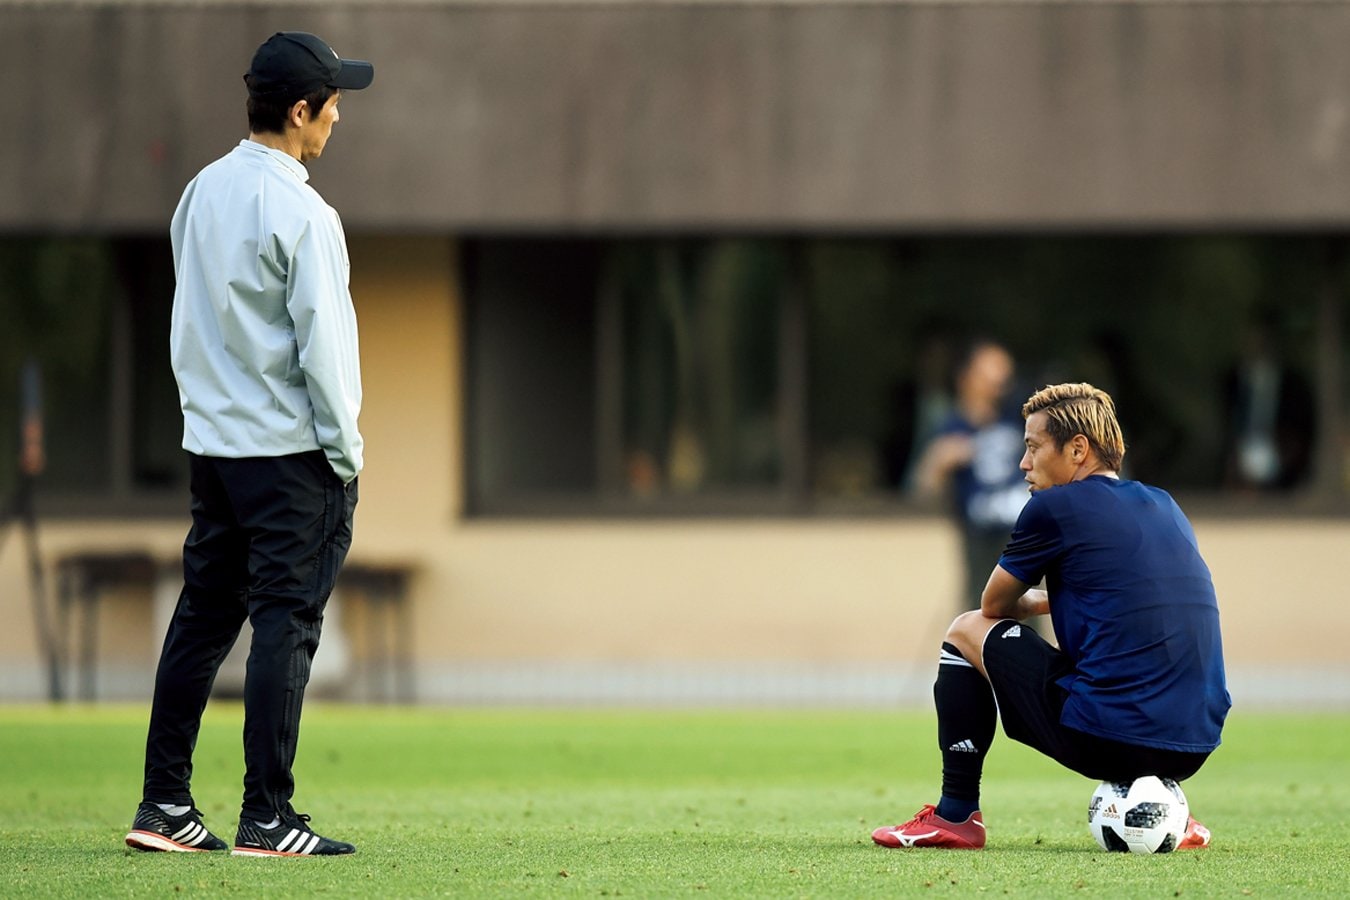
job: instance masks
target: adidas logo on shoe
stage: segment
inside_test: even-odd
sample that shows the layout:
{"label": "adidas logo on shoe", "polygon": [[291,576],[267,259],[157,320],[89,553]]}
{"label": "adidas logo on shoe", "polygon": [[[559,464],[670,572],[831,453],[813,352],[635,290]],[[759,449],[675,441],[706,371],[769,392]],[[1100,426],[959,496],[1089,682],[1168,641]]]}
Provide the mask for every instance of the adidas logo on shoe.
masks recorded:
{"label": "adidas logo on shoe", "polygon": [[1014,625],[1007,629],[1001,636],[1002,639],[1015,638],[1020,637],[1022,630],[1020,625]]}
{"label": "adidas logo on shoe", "polygon": [[295,857],[346,855],[355,852],[355,847],[351,844],[330,839],[317,834],[308,825],[310,818],[307,814],[297,814],[289,811],[283,816],[279,816],[278,824],[269,828],[249,819],[241,819],[232,856]]}
{"label": "adidas logo on shoe", "polygon": [[971,740],[967,739],[953,744],[948,748],[949,751],[978,753],[978,749]]}
{"label": "adidas logo on shoe", "polygon": [[211,833],[202,823],[200,811],[190,807],[181,815],[174,816],[150,802],[143,802],[139,806],[131,829],[124,839],[127,846],[143,851],[178,852],[213,851],[228,849],[228,845]]}

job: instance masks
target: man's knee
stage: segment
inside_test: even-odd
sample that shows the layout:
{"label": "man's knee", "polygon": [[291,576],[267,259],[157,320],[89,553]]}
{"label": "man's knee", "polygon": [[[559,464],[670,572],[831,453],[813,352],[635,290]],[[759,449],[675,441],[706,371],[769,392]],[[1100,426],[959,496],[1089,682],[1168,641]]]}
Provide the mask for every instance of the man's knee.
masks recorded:
{"label": "man's knee", "polygon": [[[948,641],[954,637],[960,639],[978,633],[982,636],[980,630],[983,623],[992,624],[995,620],[986,619],[979,610],[972,610],[961,613],[952,621],[947,633]],[[983,631],[988,631],[986,626]]]}
{"label": "man's knee", "polygon": [[989,631],[1001,620],[985,617],[979,610],[971,610],[960,614],[954,619],[947,632],[945,640],[957,648],[966,659],[974,664],[978,664],[984,640]]}

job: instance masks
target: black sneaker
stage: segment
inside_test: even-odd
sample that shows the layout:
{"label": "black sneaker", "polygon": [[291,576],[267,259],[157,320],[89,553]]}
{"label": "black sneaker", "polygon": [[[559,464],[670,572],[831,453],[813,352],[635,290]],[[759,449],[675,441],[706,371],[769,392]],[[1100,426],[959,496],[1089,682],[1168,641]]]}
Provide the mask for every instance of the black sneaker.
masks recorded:
{"label": "black sneaker", "polygon": [[192,808],[180,816],[173,816],[152,803],[142,802],[138,808],[131,830],[125,837],[125,843],[132,848],[144,851],[162,851],[187,852],[226,850],[229,845],[209,832],[202,823],[200,810]]}
{"label": "black sneaker", "polygon": [[306,814],[296,814],[292,812],[280,817],[280,822],[275,828],[266,828],[251,819],[241,819],[232,854],[236,856],[321,856],[350,854],[355,852],[355,847],[348,843],[332,840],[317,834],[307,825],[311,817]]}

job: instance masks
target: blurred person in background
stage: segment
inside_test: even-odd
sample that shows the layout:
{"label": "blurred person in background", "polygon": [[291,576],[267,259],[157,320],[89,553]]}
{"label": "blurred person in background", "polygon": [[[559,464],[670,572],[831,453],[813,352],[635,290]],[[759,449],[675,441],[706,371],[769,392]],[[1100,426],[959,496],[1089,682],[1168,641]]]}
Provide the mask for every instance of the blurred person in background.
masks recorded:
{"label": "blurred person in background", "polygon": [[1023,452],[1023,432],[1020,418],[1007,402],[1015,371],[1013,357],[1001,344],[985,338],[970,343],[955,367],[953,408],[914,466],[910,489],[919,497],[932,498],[949,490],[961,534],[964,578],[962,608],[979,609],[981,594],[991,566],[996,562],[1027,497],[1019,462]]}
{"label": "blurred person in background", "polygon": [[1224,385],[1226,414],[1224,480],[1227,487],[1248,491],[1288,490],[1306,481],[1311,471],[1315,433],[1315,396],[1307,380],[1284,360],[1279,343],[1278,321],[1270,314],[1259,316],[1248,329],[1240,357],[1226,375]]}
{"label": "blurred person in background", "polygon": [[247,618],[253,629],[244,693],[244,796],[234,855],[307,856],[351,854],[353,845],[317,835],[291,805],[301,709],[327,601],[349,548],[363,446],[357,423],[361,400],[356,318],[348,286],[349,262],[339,215],[309,185],[305,163],[320,157],[336,123],[342,91],[364,89],[374,79],[371,63],[341,59],[324,41],[306,32],[278,33],[259,46],[247,75],[249,137],[190,181],[170,222],[176,281],[171,324],[171,357],[184,417],[184,447],[189,453],[192,525],[184,546],[184,585],[161,652],[148,731],[142,804],[124,841],[135,849],[165,851],[226,850],[226,843],[205,829],[191,793],[192,757],[211,685]]}

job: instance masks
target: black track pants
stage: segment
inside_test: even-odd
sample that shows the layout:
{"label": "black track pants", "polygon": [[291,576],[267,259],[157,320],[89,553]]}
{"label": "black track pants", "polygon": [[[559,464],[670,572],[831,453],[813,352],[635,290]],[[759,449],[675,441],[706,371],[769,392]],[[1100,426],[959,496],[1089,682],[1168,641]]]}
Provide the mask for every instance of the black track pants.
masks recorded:
{"label": "black track pants", "polygon": [[192,525],[183,552],[185,584],[167,633],[158,669],[148,736],[143,800],[162,803],[191,804],[192,757],[205,704],[220,665],[235,642],[246,617],[254,628],[245,685],[243,816],[266,821],[286,809],[295,789],[292,768],[296,753],[303,696],[320,636],[324,609],[351,542],[357,483],[342,485],[320,450],[290,456],[236,459],[190,456]]}

